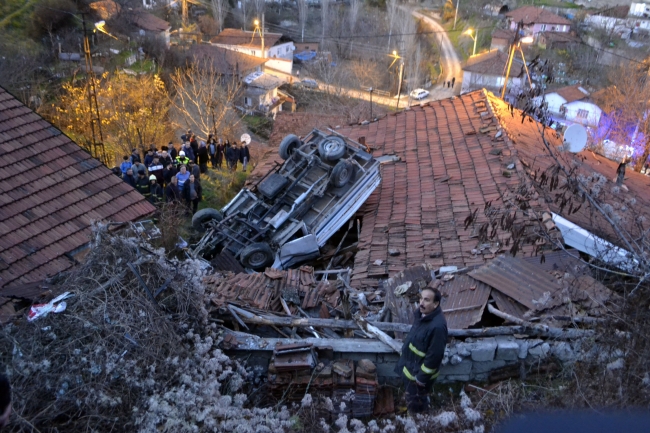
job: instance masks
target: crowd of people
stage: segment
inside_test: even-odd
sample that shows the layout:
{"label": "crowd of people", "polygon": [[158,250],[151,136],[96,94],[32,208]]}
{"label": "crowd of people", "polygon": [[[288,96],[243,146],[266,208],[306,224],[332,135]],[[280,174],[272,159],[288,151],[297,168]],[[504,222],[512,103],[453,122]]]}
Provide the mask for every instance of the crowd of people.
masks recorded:
{"label": "crowd of people", "polygon": [[250,152],[245,141],[240,145],[235,141],[223,140],[210,134],[206,141],[199,140],[189,129],[186,134],[182,134],[180,149],[172,142],[158,149],[152,143],[143,158],[137,149],[133,149],[131,155],[125,155],[117,173],[124,181],[135,188],[153,204],[176,202],[186,204],[188,212],[195,213],[202,198],[201,175],[207,173],[209,163],[213,169],[224,169],[236,171],[240,162],[243,170],[247,170],[250,159]]}

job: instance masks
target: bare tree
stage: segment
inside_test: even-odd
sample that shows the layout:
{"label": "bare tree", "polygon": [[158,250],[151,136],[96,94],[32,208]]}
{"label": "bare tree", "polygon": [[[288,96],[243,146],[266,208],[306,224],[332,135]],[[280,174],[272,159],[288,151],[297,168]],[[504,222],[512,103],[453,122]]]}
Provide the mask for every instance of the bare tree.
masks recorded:
{"label": "bare tree", "polygon": [[388,47],[389,51],[391,47],[391,38],[394,25],[398,11],[398,0],[387,0],[386,4],[388,19],[389,32],[388,43]]}
{"label": "bare tree", "polygon": [[325,35],[327,34],[329,25],[329,6],[330,0],[321,0],[321,19],[322,25],[321,46],[321,50],[323,49],[325,40]]}
{"label": "bare tree", "polygon": [[228,4],[226,0],[211,0],[211,6],[214,20],[218,23],[218,30],[220,33],[223,29],[223,25],[226,13],[228,12]]}
{"label": "bare tree", "polygon": [[200,132],[205,136],[210,133],[216,131],[220,134],[231,136],[238,132],[237,126],[241,119],[235,107],[236,101],[240,94],[241,86],[240,82],[236,76],[223,76],[218,74],[212,63],[208,59],[195,62],[185,69],[177,69],[171,76],[171,86],[173,91],[169,101],[171,109],[171,120],[175,127],[182,129],[189,128]]}
{"label": "bare tree", "polygon": [[599,132],[606,130],[608,137],[598,137],[602,138],[610,138],[619,143],[629,143],[635,149],[634,156],[635,160],[634,169],[639,172],[647,162],[650,152],[650,117],[648,113],[650,109],[650,83],[648,83],[648,72],[650,68],[650,62],[640,63],[627,62],[614,69],[610,78],[615,85],[609,87],[599,95],[601,104],[606,110],[607,116],[599,128]]}
{"label": "bare tree", "polygon": [[348,11],[348,16],[351,34],[354,34],[356,29],[358,18],[359,12],[363,4],[362,0],[350,0],[350,5]]}
{"label": "bare tree", "polygon": [[[308,12],[308,5],[307,0],[297,0],[298,14],[301,31],[301,42],[304,42],[304,35],[307,18]],[[356,0],[354,1],[360,1]]]}
{"label": "bare tree", "polygon": [[254,0],[255,14],[260,20],[261,23],[261,17],[265,10],[266,3],[265,0]]}

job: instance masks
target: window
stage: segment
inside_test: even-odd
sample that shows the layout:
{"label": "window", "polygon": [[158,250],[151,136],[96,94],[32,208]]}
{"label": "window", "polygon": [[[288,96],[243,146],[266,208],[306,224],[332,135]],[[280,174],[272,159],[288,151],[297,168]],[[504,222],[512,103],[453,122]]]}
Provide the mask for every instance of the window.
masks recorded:
{"label": "window", "polygon": [[546,24],[542,24],[540,27],[540,31],[545,31],[546,29]]}
{"label": "window", "polygon": [[588,110],[580,109],[579,109],[577,113],[577,117],[579,118],[586,119],[589,115],[589,114]]}
{"label": "window", "polygon": [[252,98],[248,97],[245,97],[244,100],[246,106],[252,106],[253,102],[252,103]]}

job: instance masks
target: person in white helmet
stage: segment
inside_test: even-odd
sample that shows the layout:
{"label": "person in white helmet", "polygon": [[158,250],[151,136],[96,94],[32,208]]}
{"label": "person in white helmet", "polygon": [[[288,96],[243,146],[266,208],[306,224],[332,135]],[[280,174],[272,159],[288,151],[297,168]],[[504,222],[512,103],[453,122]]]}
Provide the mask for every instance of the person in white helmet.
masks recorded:
{"label": "person in white helmet", "polygon": [[156,175],[152,174],[149,178],[149,188],[150,192],[149,193],[148,200],[153,204],[161,203],[163,200],[163,190],[161,185],[157,181]]}
{"label": "person in white helmet", "polygon": [[182,149],[179,153],[179,155],[176,159],[176,164],[179,165],[187,165],[190,161],[190,159],[188,158],[183,150]]}

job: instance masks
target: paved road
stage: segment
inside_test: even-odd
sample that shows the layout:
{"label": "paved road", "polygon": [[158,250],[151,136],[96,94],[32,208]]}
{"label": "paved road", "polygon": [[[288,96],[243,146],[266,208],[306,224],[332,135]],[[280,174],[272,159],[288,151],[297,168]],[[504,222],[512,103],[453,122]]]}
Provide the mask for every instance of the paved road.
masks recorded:
{"label": "paved road", "polygon": [[444,82],[451,81],[454,76],[456,78],[454,88],[449,88],[442,84],[438,84],[430,89],[431,95],[426,100],[438,100],[447,98],[453,95],[459,95],[462,81],[462,75],[461,62],[446,32],[440,24],[434,19],[426,15],[424,15],[416,11],[412,11],[412,15],[417,18],[422,20],[430,27],[432,31],[439,32],[435,35],[440,42],[441,50],[441,60],[443,68]]}

